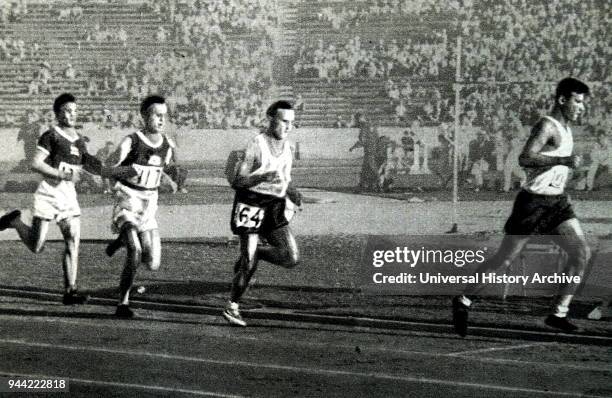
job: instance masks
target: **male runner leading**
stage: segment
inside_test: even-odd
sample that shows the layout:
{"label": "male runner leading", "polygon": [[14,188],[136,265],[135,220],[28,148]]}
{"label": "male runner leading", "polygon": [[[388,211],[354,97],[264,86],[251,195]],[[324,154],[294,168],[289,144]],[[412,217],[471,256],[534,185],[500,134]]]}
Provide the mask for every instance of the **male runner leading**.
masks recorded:
{"label": "male runner leading", "polygon": [[[247,326],[239,311],[239,301],[246,290],[260,259],[290,269],[297,265],[299,256],[297,244],[288,224],[292,215],[291,210],[293,204],[301,205],[301,195],[291,183],[291,171],[293,156],[287,137],[293,128],[295,116],[292,105],[285,101],[276,101],[265,111],[269,121],[267,129],[253,138],[247,145],[244,159],[240,164],[231,186],[236,190],[234,203],[230,222],[232,230],[240,238],[240,256],[235,265],[230,300],[222,314],[231,325]],[[264,237],[270,246],[260,246],[260,237]]]}
{"label": "male runner leading", "polygon": [[[533,128],[530,136],[519,157],[519,164],[527,170],[528,178],[521,192],[517,195],[512,212],[505,225],[505,235],[498,251],[489,261],[485,262],[476,270],[475,274],[490,272],[501,267],[508,267],[518,256],[529,240],[531,235],[539,234],[550,235],[555,241],[568,255],[565,272],[569,276],[583,276],[585,268],[590,259],[590,251],[565,189],[570,169],[576,169],[581,163],[580,156],[573,154],[573,138],[570,124],[576,122],[585,109],[585,97],[589,95],[590,89],[585,83],[573,78],[565,78],[559,82],[556,89],[554,105],[550,115],[542,118]],[[567,320],[569,305],[579,284],[562,284],[550,315],[545,320],[546,325],[568,332],[576,331],[578,327]],[[453,320],[456,332],[462,336],[467,335],[468,319],[468,311],[473,302],[466,295],[475,294],[484,288],[484,283],[469,285],[463,294],[453,299]]]}

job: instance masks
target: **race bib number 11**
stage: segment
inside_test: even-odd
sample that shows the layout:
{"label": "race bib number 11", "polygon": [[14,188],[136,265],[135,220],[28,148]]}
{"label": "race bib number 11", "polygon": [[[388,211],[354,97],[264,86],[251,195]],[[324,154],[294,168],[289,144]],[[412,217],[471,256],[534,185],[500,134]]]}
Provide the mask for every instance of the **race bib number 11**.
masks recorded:
{"label": "race bib number 11", "polygon": [[245,204],[238,202],[236,207],[235,218],[235,223],[237,227],[254,228],[256,229],[260,227],[263,220],[264,214],[264,209],[254,206]]}

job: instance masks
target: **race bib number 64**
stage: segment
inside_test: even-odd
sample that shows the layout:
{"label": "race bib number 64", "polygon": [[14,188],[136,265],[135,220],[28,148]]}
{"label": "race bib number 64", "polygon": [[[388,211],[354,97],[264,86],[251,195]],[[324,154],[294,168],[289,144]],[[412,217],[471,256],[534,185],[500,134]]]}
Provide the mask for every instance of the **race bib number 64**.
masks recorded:
{"label": "race bib number 64", "polygon": [[238,202],[236,207],[235,218],[235,223],[237,227],[255,228],[259,228],[263,220],[264,214],[264,209],[254,206]]}

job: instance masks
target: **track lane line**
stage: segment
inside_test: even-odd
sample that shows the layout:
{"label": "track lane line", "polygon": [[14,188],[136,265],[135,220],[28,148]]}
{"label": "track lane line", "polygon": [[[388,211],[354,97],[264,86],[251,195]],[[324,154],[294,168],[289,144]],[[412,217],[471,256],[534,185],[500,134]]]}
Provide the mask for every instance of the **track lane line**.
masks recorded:
{"label": "track lane line", "polygon": [[[496,364],[541,367],[564,368],[585,371],[603,371],[612,372],[612,367],[608,369],[598,367],[560,363],[544,362],[539,362],[491,357],[475,357],[467,355],[458,355],[464,352],[459,352],[443,353],[411,350],[395,349],[391,349],[365,346],[361,349],[367,352],[368,350],[383,353],[397,353],[405,355],[417,355],[434,358],[457,358],[470,361]],[[145,327],[139,327],[128,322],[115,325],[111,325],[104,323],[94,324],[62,319],[51,319],[47,318],[35,319],[30,318],[19,321],[30,321],[35,320],[48,323],[56,322],[90,327],[97,326],[114,329],[120,328],[134,330],[150,330]],[[203,331],[199,331],[197,336],[203,336],[241,341],[250,341],[266,343],[277,343],[276,339],[263,339],[258,337],[242,336],[233,336],[210,333]],[[353,350],[354,346],[350,346],[335,344],[293,342],[300,347],[340,348],[349,350]],[[17,343],[21,342],[25,343],[25,340],[0,339],[0,342]],[[558,344],[557,343],[535,343],[532,345],[541,344]],[[478,350],[464,351],[470,353]],[[525,346],[531,346],[531,344],[525,344]]]}
{"label": "track lane line", "polygon": [[199,390],[194,390],[161,386],[139,384],[131,383],[111,382],[99,380],[86,379],[70,377],[38,374],[29,374],[10,372],[0,370],[0,376],[9,377],[36,379],[59,378],[68,380],[70,384],[72,383],[124,388],[166,392],[179,393],[208,397],[223,398],[246,398],[245,396],[228,394]]}
{"label": "track lane line", "polygon": [[506,346],[501,346],[485,348],[473,350],[454,352],[447,354],[447,356],[452,357],[457,357],[468,356],[472,354],[477,354],[481,353],[494,352],[504,351],[542,346],[551,345],[555,345],[556,343],[549,342],[551,343],[536,343],[516,345]]}
{"label": "track lane line", "polygon": [[517,392],[535,394],[546,396],[558,397],[607,398],[602,395],[594,395],[576,392],[542,390],[520,387],[511,387],[492,384],[464,382],[421,377],[391,375],[377,372],[356,372],[317,368],[311,368],[265,363],[259,363],[243,361],[226,361],[176,355],[155,353],[146,351],[126,350],[118,350],[88,346],[75,346],[28,342],[13,340],[0,340],[0,342],[10,344],[70,351],[81,351],[123,355],[139,356],[208,364],[226,366],[238,366],[257,369],[280,370],[298,373],[305,373],[323,376],[343,376],[369,378],[416,383],[439,385],[485,390],[490,390],[506,392]]}

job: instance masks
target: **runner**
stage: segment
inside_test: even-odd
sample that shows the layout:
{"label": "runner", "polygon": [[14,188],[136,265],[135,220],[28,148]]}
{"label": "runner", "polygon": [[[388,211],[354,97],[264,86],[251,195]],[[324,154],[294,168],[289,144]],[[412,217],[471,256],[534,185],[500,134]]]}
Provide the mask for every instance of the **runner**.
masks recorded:
{"label": "runner", "polygon": [[[236,190],[231,219],[231,230],[240,238],[240,256],[235,265],[230,300],[222,314],[231,325],[247,326],[239,311],[239,302],[256,270],[259,259],[287,268],[294,268],[298,263],[299,256],[297,244],[289,226],[293,204],[301,206],[301,195],[291,183],[291,171],[293,155],[287,138],[293,127],[295,116],[292,105],[285,101],[277,101],[270,106],[266,113],[269,120],[269,126],[264,132],[259,134],[248,143],[244,157],[232,182],[232,187]],[[260,237],[265,238],[269,246],[260,245]]]}
{"label": "runner", "polygon": [[[505,236],[497,253],[491,259],[480,266],[475,273],[486,273],[502,267],[506,268],[514,262],[533,234],[550,235],[568,255],[565,272],[570,277],[576,275],[582,277],[586,266],[590,259],[590,251],[580,224],[575,215],[565,188],[570,169],[574,169],[580,166],[581,160],[580,156],[573,154],[573,138],[570,124],[576,122],[585,109],[584,102],[590,91],[587,85],[575,78],[565,78],[559,82],[556,90],[554,106],[550,115],[543,118],[532,129],[531,135],[519,157],[520,166],[527,169],[528,178],[521,192],[517,195],[512,212],[505,225]],[[568,332],[575,331],[579,328],[567,319],[568,307],[579,284],[562,284],[551,313],[544,322],[549,326]],[[468,311],[473,302],[466,296],[476,294],[487,285],[481,283],[469,285],[464,294],[453,299],[453,320],[456,332],[462,336],[467,335],[468,321]]]}
{"label": "runner", "polygon": [[155,217],[158,205],[158,190],[164,169],[172,159],[173,144],[164,133],[168,110],[164,96],[151,95],[142,101],[140,112],[144,122],[144,129],[125,137],[119,146],[119,159],[117,165],[133,167],[138,174],[128,178],[119,179],[114,187],[116,202],[113,213],[113,230],[119,234],[118,238],[109,244],[106,251],[110,257],[120,246],[127,246],[127,255],[120,283],[120,295],[116,316],[129,319],[135,315],[129,307],[129,297],[138,266],[143,263],[151,270],[156,270],[160,267],[161,253],[161,244],[157,221]]}
{"label": "runner", "polygon": [[67,305],[85,303],[88,297],[78,292],[76,286],[80,237],[80,208],[75,187],[82,169],[94,174],[106,177],[116,177],[134,175],[134,170],[130,168],[105,168],[98,159],[87,152],[84,137],[77,133],[75,128],[77,119],[77,100],[71,93],[63,93],[54,100],[53,109],[57,123],[39,137],[31,168],[41,174],[43,178],[34,194],[32,226],[28,226],[20,220],[21,210],[14,210],[0,218],[0,230],[11,228],[16,229],[20,238],[32,252],[38,253],[43,250],[50,222],[56,221],[65,241],[65,249],[63,257],[64,284],[65,290],[62,302]]}

